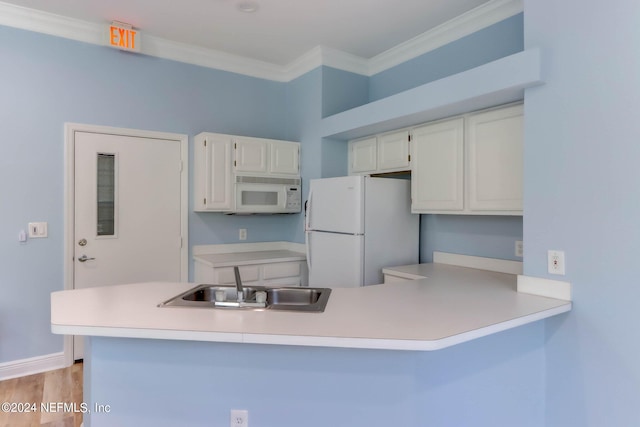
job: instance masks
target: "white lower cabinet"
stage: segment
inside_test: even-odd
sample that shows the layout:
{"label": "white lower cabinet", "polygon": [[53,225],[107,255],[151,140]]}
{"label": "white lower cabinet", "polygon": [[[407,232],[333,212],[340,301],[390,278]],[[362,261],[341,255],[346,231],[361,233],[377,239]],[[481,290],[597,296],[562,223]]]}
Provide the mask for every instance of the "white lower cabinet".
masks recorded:
{"label": "white lower cabinet", "polygon": [[412,141],[412,213],[428,213],[512,215],[522,215],[523,155],[523,106],[519,104],[471,114],[414,128]]}
{"label": "white lower cabinet", "polygon": [[[306,285],[305,281],[306,275],[306,261],[289,261],[285,262],[280,262],[240,265],[239,270],[243,285],[250,286],[266,286],[270,287],[281,286],[301,286]],[[235,277],[234,268],[230,266],[218,267],[212,267],[201,262],[195,261],[194,281],[200,284],[229,285],[235,284]]]}

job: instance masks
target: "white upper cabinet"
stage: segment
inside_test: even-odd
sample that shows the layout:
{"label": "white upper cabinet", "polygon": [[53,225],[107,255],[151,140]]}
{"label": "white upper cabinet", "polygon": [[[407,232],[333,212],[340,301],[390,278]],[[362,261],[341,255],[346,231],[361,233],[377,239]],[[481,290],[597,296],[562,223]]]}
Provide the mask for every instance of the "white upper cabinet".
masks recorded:
{"label": "white upper cabinet", "polygon": [[412,130],[412,213],[434,213],[490,215],[522,215],[523,157],[523,106],[519,104],[474,113],[452,119],[418,127]]}
{"label": "white upper cabinet", "polygon": [[299,175],[299,144],[294,142],[270,141],[270,172],[274,174],[293,175]]}
{"label": "white upper cabinet", "polygon": [[380,173],[409,169],[409,133],[407,129],[402,131],[395,132],[378,136],[377,152],[378,164],[377,171]]}
{"label": "white upper cabinet", "polygon": [[236,172],[264,173],[268,173],[268,166],[269,156],[268,158],[269,145],[267,141],[256,138],[242,137],[234,137],[235,149],[235,162],[234,164]]}
{"label": "white upper cabinet", "polygon": [[375,172],[377,168],[377,138],[375,137],[368,138],[349,142],[349,175]]}
{"label": "white upper cabinet", "polygon": [[464,209],[464,163],[463,159],[464,141],[464,118],[458,118],[413,129],[412,144],[412,157],[413,161],[412,174],[412,212],[447,211],[458,211]]}
{"label": "white upper cabinet", "polygon": [[409,134],[408,130],[404,130],[353,141],[349,141],[349,175],[363,175],[405,171],[410,170],[409,149]]}
{"label": "white upper cabinet", "polygon": [[194,159],[194,211],[215,211],[231,209],[232,205],[232,139],[230,135],[208,134],[200,134],[195,138]]}
{"label": "white upper cabinet", "polygon": [[235,199],[235,187],[236,177],[246,175],[251,176],[289,178],[299,178],[300,174],[299,165],[300,143],[294,142],[204,132],[195,136],[194,161],[194,212],[227,212],[232,211],[236,208]]}
{"label": "white upper cabinet", "polygon": [[522,104],[496,110],[470,115],[467,120],[467,134],[469,185],[469,209],[474,210],[491,210],[522,211],[523,165],[523,109]]}
{"label": "white upper cabinet", "polygon": [[235,157],[234,169],[236,173],[241,174],[245,173],[254,175],[257,174],[261,175],[265,174],[274,175],[299,175],[299,143],[295,142],[245,137],[234,137]]}

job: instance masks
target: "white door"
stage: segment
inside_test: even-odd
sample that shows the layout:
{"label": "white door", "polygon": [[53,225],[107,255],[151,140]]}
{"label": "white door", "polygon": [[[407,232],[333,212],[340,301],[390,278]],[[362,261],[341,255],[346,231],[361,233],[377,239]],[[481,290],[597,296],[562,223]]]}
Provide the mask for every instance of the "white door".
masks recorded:
{"label": "white door", "polygon": [[364,234],[364,211],[363,206],[364,176],[353,176],[310,180],[310,187],[308,208],[307,229],[318,231],[325,231],[354,234]]}
{"label": "white door", "polygon": [[[74,132],[74,205],[73,284],[76,289],[148,281],[180,281],[185,278],[183,262],[182,237],[183,229],[182,214],[182,152],[181,141],[85,132]],[[84,352],[80,340],[74,339],[74,359],[82,358]]]}
{"label": "white door", "polygon": [[364,236],[311,231],[307,233],[307,238],[309,277],[309,286],[316,287],[358,287],[363,285],[363,268]]}

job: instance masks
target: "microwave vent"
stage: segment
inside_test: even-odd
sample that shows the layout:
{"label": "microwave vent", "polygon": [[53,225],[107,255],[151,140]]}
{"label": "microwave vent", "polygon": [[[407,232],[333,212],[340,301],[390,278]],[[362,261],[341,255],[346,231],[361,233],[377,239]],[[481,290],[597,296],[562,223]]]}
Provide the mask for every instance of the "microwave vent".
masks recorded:
{"label": "microwave vent", "polygon": [[235,183],[244,183],[267,184],[271,184],[294,185],[300,185],[301,181],[300,178],[284,178],[268,177],[246,176],[236,176]]}

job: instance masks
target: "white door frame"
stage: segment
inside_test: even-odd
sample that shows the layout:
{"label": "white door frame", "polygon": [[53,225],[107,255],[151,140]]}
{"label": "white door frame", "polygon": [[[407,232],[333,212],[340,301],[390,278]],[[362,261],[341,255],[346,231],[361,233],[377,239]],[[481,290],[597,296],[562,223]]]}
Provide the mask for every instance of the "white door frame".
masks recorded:
{"label": "white door frame", "polygon": [[[75,240],[74,229],[75,220],[74,216],[75,206],[75,132],[84,132],[123,136],[170,140],[180,142],[180,147],[182,166],[180,175],[181,201],[181,234],[182,238],[181,257],[181,281],[188,282],[188,135],[180,134],[92,125],[73,123],[65,123],[64,130],[65,147],[64,166],[65,175],[64,180],[64,290],[74,289],[74,244]],[[64,337],[64,354],[65,366],[73,365],[73,336],[68,335]]]}

